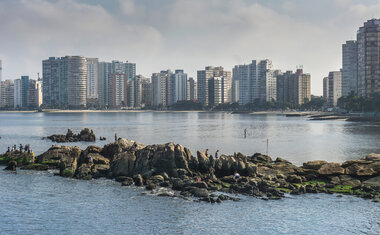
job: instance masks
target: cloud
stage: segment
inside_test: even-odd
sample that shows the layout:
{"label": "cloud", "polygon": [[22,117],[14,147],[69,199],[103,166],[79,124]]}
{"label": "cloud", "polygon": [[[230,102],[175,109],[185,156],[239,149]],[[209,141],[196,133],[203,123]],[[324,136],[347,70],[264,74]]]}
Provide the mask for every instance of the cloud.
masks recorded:
{"label": "cloud", "polygon": [[337,0],[329,1],[279,0],[274,4],[267,1],[229,0],[162,0],[158,1],[140,0],[99,1],[75,0],[2,0],[0,4],[0,52],[7,57],[6,68],[8,78],[14,78],[23,74],[35,74],[41,70],[41,60],[51,56],[82,55],[108,61],[116,59],[137,62],[137,72],[146,76],[163,69],[183,68],[191,76],[195,76],[197,71],[208,65],[221,65],[230,71],[235,64],[248,63],[253,59],[272,59],[275,67],[284,70],[294,69],[299,64],[304,64],[304,70],[312,74],[312,94],[322,94],[322,79],[329,71],[341,69],[341,45],[344,41],[355,38],[356,31],[365,21],[380,12],[380,4],[376,2],[370,3],[358,0]]}
{"label": "cloud", "polygon": [[82,55],[92,57],[101,56],[105,59],[128,59],[128,56],[136,55],[142,52],[146,56],[154,54],[161,49],[161,36],[159,32],[152,27],[145,25],[137,25],[123,21],[118,20],[115,16],[106,11],[102,6],[85,4],[70,0],[60,0],[53,2],[42,0],[14,0],[10,1],[0,2],[0,20],[1,38],[0,50],[12,55],[8,64],[13,64],[14,67],[21,62],[28,66],[25,70],[41,71],[41,61],[49,56]]}

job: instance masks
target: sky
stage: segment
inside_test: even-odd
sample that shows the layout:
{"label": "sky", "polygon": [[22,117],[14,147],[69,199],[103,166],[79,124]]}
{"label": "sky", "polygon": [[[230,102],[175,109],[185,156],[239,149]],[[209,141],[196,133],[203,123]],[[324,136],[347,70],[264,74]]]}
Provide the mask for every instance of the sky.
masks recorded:
{"label": "sky", "polygon": [[221,66],[230,71],[236,64],[248,64],[252,60],[271,59],[275,69],[293,70],[302,65],[305,73],[311,73],[312,87],[312,94],[319,95],[323,94],[322,79],[330,72],[341,69],[342,45],[345,41],[355,39],[357,30],[367,20],[380,17],[380,0],[215,0],[0,0],[0,59],[3,63],[3,79],[16,79],[23,75],[28,75],[35,80],[42,69],[42,60],[52,57],[59,57],[69,55],[78,55],[97,58],[101,61],[123,60],[136,63],[137,73],[149,77],[155,72],[168,69],[184,69],[190,77],[196,77],[196,70],[202,70],[206,66]]}

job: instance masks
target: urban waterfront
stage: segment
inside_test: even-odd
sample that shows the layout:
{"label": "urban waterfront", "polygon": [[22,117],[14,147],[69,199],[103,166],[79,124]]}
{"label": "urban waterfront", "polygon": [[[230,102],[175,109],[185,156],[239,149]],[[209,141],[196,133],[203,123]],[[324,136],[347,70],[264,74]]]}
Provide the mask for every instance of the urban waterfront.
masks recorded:
{"label": "urban waterfront", "polygon": [[[157,197],[149,195],[143,188],[127,187],[120,187],[119,183],[104,179],[85,181],[56,177],[50,172],[39,172],[19,170],[17,174],[1,172],[0,183],[1,200],[0,207],[3,212],[0,221],[1,232],[16,234],[34,233],[43,234],[76,234],[105,232],[111,234],[130,233],[128,234],[147,233],[177,234],[212,233],[225,234],[256,232],[262,234],[297,233],[319,234],[324,233],[358,233],[375,234],[380,228],[379,220],[380,206],[368,200],[347,196],[339,197],[325,194],[290,196],[278,201],[265,201],[251,197],[238,196],[244,200],[237,202],[226,202],[219,205],[190,202],[179,199]],[[202,150],[208,148],[212,154],[217,148],[222,153],[230,154],[239,151],[249,154],[266,151],[266,139],[269,138],[269,156],[286,158],[296,164],[311,160],[321,159],[340,162],[349,159],[359,158],[370,152],[380,152],[377,142],[380,134],[380,126],[364,123],[355,123],[340,121],[309,121],[303,117],[288,118],[282,115],[241,115],[219,112],[128,112],[112,113],[101,112],[97,113],[0,113],[0,147],[3,153],[10,144],[30,144],[36,154],[46,151],[53,143],[49,140],[41,140],[42,137],[56,133],[65,133],[68,127],[77,132],[85,126],[94,130],[97,136],[106,136],[108,141],[98,141],[93,144],[101,146],[113,140],[115,132],[121,137],[132,139],[148,144],[173,141],[189,147],[194,155],[197,149]],[[71,143],[83,149],[91,143]],[[246,127],[248,132],[246,140],[243,133]]]}

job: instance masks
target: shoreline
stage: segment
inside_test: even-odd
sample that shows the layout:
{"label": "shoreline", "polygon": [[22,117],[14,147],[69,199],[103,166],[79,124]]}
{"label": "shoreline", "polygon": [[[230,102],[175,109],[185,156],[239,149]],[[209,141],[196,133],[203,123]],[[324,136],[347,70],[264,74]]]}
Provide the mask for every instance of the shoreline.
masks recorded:
{"label": "shoreline", "polygon": [[[239,201],[238,198],[228,196],[224,193],[231,195],[245,195],[267,200],[284,198],[286,193],[296,195],[308,193],[346,194],[373,200],[375,202],[380,202],[380,154],[370,154],[360,159],[346,161],[341,163],[322,161],[309,161],[297,166],[282,158],[273,159],[268,156],[257,153],[249,157],[239,152],[232,155],[222,155],[218,158],[206,155],[198,150],[195,156],[185,147],[174,143],[146,145],[128,139],[121,139],[101,147],[89,146],[84,150],[74,146],[54,146],[34,159],[30,154],[13,152],[0,155],[0,164],[8,164],[7,170],[16,170],[16,166],[28,170],[43,170],[54,169],[59,170],[59,176],[84,180],[96,179],[104,177],[113,179],[125,186],[131,186],[144,187],[149,191],[153,192],[161,188],[174,189],[174,194],[163,194],[158,196],[178,197],[187,200],[191,198],[212,203],[227,200]],[[219,196],[215,196],[214,192],[218,192]]]}

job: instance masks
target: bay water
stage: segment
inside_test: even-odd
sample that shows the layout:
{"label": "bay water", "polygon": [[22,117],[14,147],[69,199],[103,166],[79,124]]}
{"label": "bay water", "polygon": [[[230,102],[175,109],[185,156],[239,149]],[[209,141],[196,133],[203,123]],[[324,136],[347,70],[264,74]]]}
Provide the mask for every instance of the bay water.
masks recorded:
{"label": "bay water", "polygon": [[[226,202],[216,205],[148,195],[144,189],[133,187],[121,187],[119,183],[106,179],[86,181],[57,177],[51,172],[39,172],[18,170],[17,174],[0,171],[0,234],[248,234],[380,234],[380,205],[370,201],[350,196],[337,197],[336,195],[312,194],[297,196],[288,195],[284,199],[276,201],[265,201],[251,197],[241,197],[241,202]],[[380,153],[380,126],[369,123],[357,123],[341,121],[309,121],[304,117],[286,117],[282,115],[258,115],[217,112],[98,112],[79,113],[0,113],[0,152],[5,152],[8,146],[23,144],[30,144],[33,151],[38,155],[46,150],[54,143],[42,138],[53,134],[65,134],[70,127],[75,133],[86,127],[93,129],[96,135],[106,137],[106,141],[71,143],[66,145],[77,145],[83,149],[91,144],[102,146],[114,140],[115,133],[120,137],[131,139],[147,144],[174,142],[188,147],[195,155],[197,150],[203,151],[208,148],[211,155],[218,149],[221,154],[232,154],[237,151],[249,155],[259,152],[268,154],[273,158],[282,157],[298,165],[311,160],[323,160],[340,162],[361,157],[372,152]],[[247,129],[247,135],[244,139],[244,129]]]}

